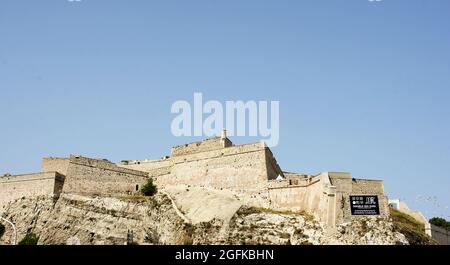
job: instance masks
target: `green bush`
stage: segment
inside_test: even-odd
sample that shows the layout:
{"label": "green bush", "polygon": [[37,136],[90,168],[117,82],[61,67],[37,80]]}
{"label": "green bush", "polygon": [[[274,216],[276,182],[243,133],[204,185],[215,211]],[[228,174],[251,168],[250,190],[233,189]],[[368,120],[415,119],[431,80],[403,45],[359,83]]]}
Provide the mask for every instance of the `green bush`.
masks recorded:
{"label": "green bush", "polygon": [[429,220],[429,223],[443,228],[447,230],[450,230],[450,222],[443,218],[438,217],[434,217]]}
{"label": "green bush", "polygon": [[38,236],[33,233],[29,233],[17,244],[20,245],[37,245],[39,238]]}
{"label": "green bush", "polygon": [[0,237],[3,236],[3,235],[5,231],[5,226],[4,225],[0,223]]}
{"label": "green bush", "polygon": [[157,188],[155,184],[153,183],[153,179],[151,178],[149,178],[146,184],[142,187],[140,191],[143,195],[148,196],[152,196],[157,193]]}

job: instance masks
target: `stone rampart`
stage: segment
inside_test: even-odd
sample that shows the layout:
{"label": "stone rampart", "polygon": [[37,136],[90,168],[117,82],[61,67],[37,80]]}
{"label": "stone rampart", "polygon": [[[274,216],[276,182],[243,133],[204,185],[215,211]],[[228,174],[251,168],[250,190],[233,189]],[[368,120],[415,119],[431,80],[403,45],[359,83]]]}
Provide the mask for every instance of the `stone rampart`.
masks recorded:
{"label": "stone rampart", "polygon": [[328,197],[326,191],[326,183],[323,179],[327,177],[321,175],[306,179],[297,185],[290,185],[289,180],[279,181],[281,182],[273,181],[269,181],[268,191],[271,208],[280,210],[303,211],[315,216],[320,221],[326,223],[328,215]]}
{"label": "stone rampart", "polygon": [[173,166],[169,175],[161,176],[157,178],[158,185],[165,185],[182,184],[202,186],[207,186],[217,188],[225,188],[235,190],[243,190],[249,192],[255,192],[264,189],[269,178],[276,178],[276,176],[268,176],[266,149],[260,145],[247,145],[245,146],[235,146],[222,149],[175,157],[172,157]]}
{"label": "stone rampart", "polygon": [[140,171],[147,172],[149,176],[154,177],[158,177],[158,176],[170,174],[173,163],[171,159],[164,159],[164,160],[142,161],[137,161],[132,163],[124,164],[118,164],[118,166],[122,168],[126,168]]}
{"label": "stone rampart", "polygon": [[86,195],[105,195],[126,194],[138,191],[143,184],[148,180],[148,173],[130,169],[119,167],[113,163],[103,160],[93,159],[77,156],[71,156],[69,165],[63,190],[64,193],[74,193]]}
{"label": "stone rampart", "polygon": [[[279,175],[283,175],[281,169],[269,148],[262,143],[252,143],[250,144],[239,145],[204,151],[188,152],[160,160],[152,161],[136,161],[132,163],[118,165],[119,167],[131,169],[135,169],[148,172],[149,176],[156,178],[156,183],[162,186],[183,184],[190,185],[207,186],[217,188],[225,188],[235,190],[242,190],[251,193],[259,192],[266,189],[267,184],[267,180],[274,179]],[[219,138],[213,138],[217,140],[222,140]]]}
{"label": "stone rampart", "polygon": [[349,174],[345,176],[337,175],[331,172],[329,174],[332,185],[336,187],[336,222],[340,223],[349,221],[360,216],[354,215],[351,214],[350,200],[350,196],[361,195],[376,195],[378,199],[380,211],[380,216],[389,216],[389,209],[387,196],[385,195],[383,181],[379,180],[371,180],[355,179]]}
{"label": "stone rampart", "polygon": [[232,146],[232,142],[227,138],[216,137],[214,138],[208,139],[201,141],[191,143],[177,146],[173,147],[172,150],[171,155],[173,156],[177,156],[191,154],[208,151],[220,149]]}
{"label": "stone rampart", "polygon": [[68,167],[70,160],[69,158],[59,158],[47,157],[49,158],[44,158],[42,159],[41,172],[57,172],[63,175],[66,175]]}
{"label": "stone rampart", "polygon": [[430,223],[431,234],[432,238],[437,241],[440,245],[450,245],[450,231],[444,228],[431,224]]}
{"label": "stone rampart", "polygon": [[48,196],[59,197],[64,183],[64,176],[63,176],[56,172],[45,172],[41,173],[30,174],[0,177],[0,208],[7,204],[8,202],[25,197]]}

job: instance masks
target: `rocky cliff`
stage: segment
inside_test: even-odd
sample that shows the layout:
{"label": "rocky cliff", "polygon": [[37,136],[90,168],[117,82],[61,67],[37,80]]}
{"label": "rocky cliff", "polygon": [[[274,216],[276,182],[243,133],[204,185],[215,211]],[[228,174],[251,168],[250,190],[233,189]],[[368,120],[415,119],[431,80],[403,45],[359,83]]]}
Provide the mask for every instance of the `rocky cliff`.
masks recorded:
{"label": "rocky cliff", "polygon": [[[214,191],[209,189],[184,187],[163,191],[152,197],[131,196],[117,197],[88,197],[72,194],[64,194],[56,201],[49,197],[21,198],[9,204],[5,209],[6,218],[16,223],[19,241],[28,233],[33,233],[39,236],[38,244],[125,244],[131,232],[134,244],[409,244],[408,238],[398,231],[390,220],[379,218],[366,218],[350,223],[342,224],[333,231],[329,231],[307,214],[302,213],[282,212],[247,206],[237,197],[223,191]],[[7,230],[0,238],[0,244],[10,244],[12,232],[6,223]]]}

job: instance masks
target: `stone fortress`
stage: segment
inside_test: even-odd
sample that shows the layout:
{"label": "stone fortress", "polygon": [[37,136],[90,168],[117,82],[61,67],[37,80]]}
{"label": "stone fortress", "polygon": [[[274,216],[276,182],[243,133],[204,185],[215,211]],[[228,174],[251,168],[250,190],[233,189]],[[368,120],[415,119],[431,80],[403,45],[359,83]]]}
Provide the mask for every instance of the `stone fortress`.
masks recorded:
{"label": "stone fortress", "polygon": [[231,142],[223,131],[221,136],[201,141],[173,147],[170,156],[166,156],[159,160],[126,161],[116,164],[105,160],[88,158],[73,154],[67,158],[43,158],[41,173],[0,177],[0,211],[7,203],[23,197],[50,195],[57,201],[61,193],[76,194],[92,196],[109,196],[134,194],[152,177],[159,189],[172,185],[186,185],[231,190],[245,200],[247,204],[276,210],[303,211],[310,214],[327,227],[332,227],[365,215],[352,215],[350,196],[375,196],[378,200],[380,216],[389,216],[388,200],[384,192],[383,182],[379,180],[367,180],[353,178],[350,173],[338,172],[326,172],[315,175],[287,172],[282,170],[271,151],[264,142],[236,145]]}

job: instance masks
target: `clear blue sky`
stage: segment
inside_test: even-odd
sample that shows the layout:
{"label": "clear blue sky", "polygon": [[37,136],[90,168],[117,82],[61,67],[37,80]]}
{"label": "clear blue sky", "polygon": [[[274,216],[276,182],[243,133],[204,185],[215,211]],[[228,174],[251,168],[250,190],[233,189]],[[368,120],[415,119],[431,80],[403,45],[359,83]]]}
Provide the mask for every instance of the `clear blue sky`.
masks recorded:
{"label": "clear blue sky", "polygon": [[[174,115],[170,113],[170,104],[179,99],[192,101],[194,91],[203,92],[205,99],[226,100],[280,100],[280,143],[273,150],[282,169],[315,174],[324,171],[349,171],[357,178],[383,179],[388,196],[404,199],[412,208],[420,209],[429,217],[437,215],[449,218],[450,158],[450,0],[384,0],[378,3],[365,0],[256,1],[213,0],[165,1],[86,0],[71,2],[64,0],[2,0],[0,4],[0,174],[8,172],[15,174],[39,171],[41,158],[45,156],[66,156],[73,153],[113,160],[157,158],[169,153],[172,145],[188,142],[195,139],[173,137],[169,128]],[[233,138],[234,142],[242,143],[259,139]]]}

